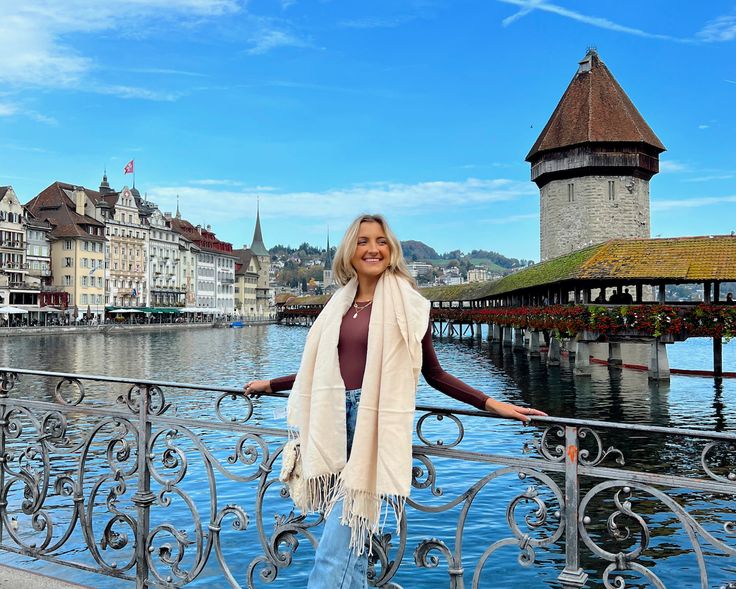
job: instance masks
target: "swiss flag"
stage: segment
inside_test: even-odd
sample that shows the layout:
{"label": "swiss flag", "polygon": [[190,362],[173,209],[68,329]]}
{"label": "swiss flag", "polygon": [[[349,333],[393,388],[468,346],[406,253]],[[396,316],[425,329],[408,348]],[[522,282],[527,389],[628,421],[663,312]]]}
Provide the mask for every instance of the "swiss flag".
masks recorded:
{"label": "swiss flag", "polygon": [[124,174],[134,173],[134,160],[132,160],[126,164],[124,168]]}

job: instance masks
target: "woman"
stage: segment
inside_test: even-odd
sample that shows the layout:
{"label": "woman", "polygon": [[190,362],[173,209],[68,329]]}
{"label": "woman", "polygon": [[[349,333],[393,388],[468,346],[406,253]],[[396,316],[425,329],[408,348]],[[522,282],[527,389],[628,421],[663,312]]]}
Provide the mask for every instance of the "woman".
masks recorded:
{"label": "woman", "polygon": [[525,421],[544,412],[494,400],[445,372],[439,365],[432,344],[429,317],[430,303],[417,292],[404,260],[400,243],[380,215],[361,215],[350,225],[335,255],[332,274],[341,288],[333,295],[309,331],[298,374],[274,379],[249,381],[244,388],[246,395],[293,389],[288,402],[288,424],[299,432],[303,472],[309,483],[310,499],[302,509],[326,513],[326,522],[309,581],[308,588],[367,588],[365,543],[380,529],[381,514],[391,505],[399,520],[411,486],[412,434],[416,387],[420,370],[430,385],[453,398],[504,417]]}

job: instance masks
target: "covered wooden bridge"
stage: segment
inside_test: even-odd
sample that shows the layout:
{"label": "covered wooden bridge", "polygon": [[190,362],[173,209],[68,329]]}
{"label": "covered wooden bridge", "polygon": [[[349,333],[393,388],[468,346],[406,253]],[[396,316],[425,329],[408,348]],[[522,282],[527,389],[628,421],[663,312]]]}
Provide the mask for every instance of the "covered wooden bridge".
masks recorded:
{"label": "covered wooden bridge", "polygon": [[[426,288],[421,291],[432,303],[432,316],[435,335],[450,337],[481,337],[483,324],[488,326],[487,336],[490,341],[539,354],[540,335],[544,334],[549,346],[547,361],[552,364],[559,362],[560,339],[574,340],[575,370],[578,375],[589,375],[589,344],[607,342],[609,347],[608,359],[611,364],[621,363],[621,343],[648,343],[651,347],[649,362],[650,377],[657,379],[670,377],[665,344],[691,337],[712,337],[715,375],[722,374],[722,339],[736,335],[736,305],[729,304],[722,283],[736,282],[736,236],[703,236],[683,238],[612,240],[537,264],[496,281]],[[318,314],[328,297],[301,297],[286,301],[279,315],[286,322],[308,322]],[[667,299],[667,285],[694,284],[699,286],[700,301],[671,301]]]}

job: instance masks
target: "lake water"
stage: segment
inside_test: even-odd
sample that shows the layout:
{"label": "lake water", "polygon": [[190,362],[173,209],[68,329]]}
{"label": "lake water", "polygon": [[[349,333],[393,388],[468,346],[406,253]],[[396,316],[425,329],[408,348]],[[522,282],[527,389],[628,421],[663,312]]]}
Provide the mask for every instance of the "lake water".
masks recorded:
{"label": "lake water", "polygon": [[[733,432],[736,421],[736,378],[717,383],[712,379],[672,375],[670,383],[650,384],[644,372],[610,371],[604,366],[593,366],[591,379],[573,378],[569,365],[548,369],[536,359],[467,341],[435,341],[439,361],[449,372],[498,399],[538,407],[553,415]],[[280,376],[296,371],[307,329],[274,325],[234,329],[183,330],[171,332],[19,337],[0,342],[0,366],[238,387],[251,378]],[[497,468],[489,464],[460,462],[445,458],[434,460],[443,494],[437,498],[427,490],[412,492],[412,497],[426,509],[408,511],[409,538],[401,569],[393,580],[405,588],[448,586],[447,566],[442,556],[438,569],[415,568],[413,551],[419,540],[436,536],[453,547],[458,509],[436,514],[424,511],[444,504]],[[494,541],[510,536],[505,513],[510,501],[532,483],[507,476],[492,480],[474,500],[465,529],[463,548],[466,586],[470,587],[476,559]],[[519,548],[508,547],[498,551],[483,569],[481,587],[502,588],[525,584],[528,588],[560,587],[556,580],[564,562],[560,547],[538,549],[533,567],[518,566]],[[614,445],[626,454],[628,468],[665,472],[692,473],[699,465],[699,449],[684,441],[621,435],[608,435],[605,446]],[[248,568],[262,552],[257,533],[253,483],[239,483],[219,476],[217,494],[220,507],[232,502],[243,506],[251,519],[245,532],[222,528],[222,545],[225,558],[238,581],[245,587]],[[671,513],[655,513],[656,506],[640,504],[641,509],[652,508],[651,521],[681,531],[654,535],[651,544],[653,569],[669,587],[699,587],[696,559],[691,552],[676,547],[689,545]],[[471,417],[462,419],[467,432],[459,447],[466,450],[520,456],[523,443],[532,439],[533,429],[509,422]],[[189,471],[181,485],[205,521],[210,517],[208,474],[193,445],[184,440],[181,447],[190,453]],[[3,553],[2,562],[36,569],[59,577],[108,588],[131,587],[128,583]],[[166,393],[181,418],[214,419],[215,393],[190,390]],[[711,341],[702,339],[669,346],[671,367],[694,369],[712,368]],[[314,552],[307,541],[301,541],[292,566],[281,571],[273,583],[256,582],[257,587],[302,587]],[[177,494],[170,506],[152,508],[152,523],[175,522],[176,527],[191,529],[191,507]],[[691,493],[686,500],[689,510],[707,514],[705,526],[717,533],[720,515],[733,507]],[[282,399],[260,399],[252,423],[262,426],[284,428]],[[196,432],[207,447],[225,463],[236,441],[230,434],[204,430]],[[706,554],[711,588],[736,579],[736,569],[727,559]],[[268,534],[275,516],[289,511],[275,487],[263,503],[262,526]],[[52,388],[41,379],[25,377],[14,393],[50,401]],[[127,387],[95,384],[86,391],[91,403],[112,403]],[[448,407],[462,407],[458,403],[420,382],[418,403]],[[227,587],[218,569],[211,565],[190,587]],[[591,576],[588,587],[602,587],[600,576],[605,564],[588,556],[582,562]],[[724,344],[724,371],[736,371],[736,344]],[[66,546],[65,558],[94,563],[80,544]],[[452,425],[445,422],[434,426],[438,437],[454,438]],[[76,429],[80,436],[94,421],[81,416]],[[632,578],[627,579],[627,588],[652,586]],[[246,476],[254,471],[238,464],[238,474]],[[102,532],[96,528],[95,537],[99,542]],[[551,499],[551,494],[541,489],[542,496]],[[105,472],[101,461],[94,466]]]}

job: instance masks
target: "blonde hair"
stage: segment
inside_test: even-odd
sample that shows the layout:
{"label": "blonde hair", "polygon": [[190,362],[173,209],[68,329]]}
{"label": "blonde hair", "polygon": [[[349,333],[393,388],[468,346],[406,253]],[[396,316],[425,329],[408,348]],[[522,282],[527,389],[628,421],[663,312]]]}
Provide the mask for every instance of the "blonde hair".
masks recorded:
{"label": "blonde hair", "polygon": [[334,281],[341,286],[345,286],[356,274],[351,261],[356,250],[361,223],[376,223],[380,224],[389,244],[390,254],[390,261],[386,272],[390,272],[405,279],[416,288],[415,280],[411,275],[404,259],[401,243],[391,230],[386,220],[383,216],[375,214],[362,214],[355,219],[347,229],[343,238],[336,251],[332,267]]}

